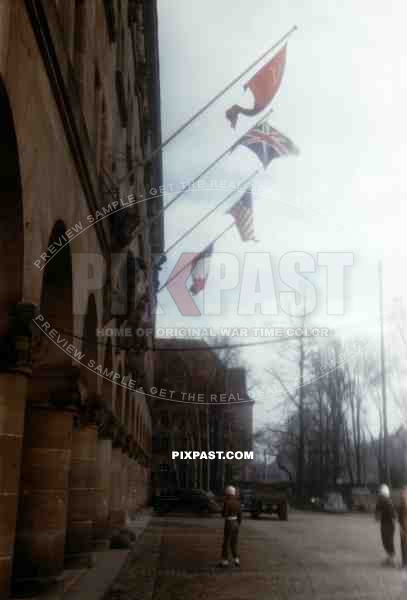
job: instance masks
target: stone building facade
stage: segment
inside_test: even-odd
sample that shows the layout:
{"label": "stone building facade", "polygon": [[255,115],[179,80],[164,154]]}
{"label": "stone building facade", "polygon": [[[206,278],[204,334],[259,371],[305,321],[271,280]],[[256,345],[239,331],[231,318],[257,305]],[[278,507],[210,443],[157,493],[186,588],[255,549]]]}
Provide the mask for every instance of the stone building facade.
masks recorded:
{"label": "stone building facade", "polygon": [[159,155],[151,164],[142,162],[160,142],[159,80],[156,6],[153,0],[0,0],[0,265],[1,273],[0,304],[0,598],[8,598],[11,590],[30,594],[59,581],[66,564],[92,564],[94,550],[105,548],[112,532],[149,500],[152,424],[148,404],[140,387],[149,387],[153,378],[152,339],[133,335],[136,327],[152,325],[149,308],[154,304],[159,268],[151,255],[163,253],[163,228],[159,195],[149,202],[141,201],[149,189],[161,185],[161,164]]}
{"label": "stone building facade", "polygon": [[217,457],[213,460],[172,459],[172,451],[198,451],[202,452],[217,451],[251,451],[253,430],[253,404],[248,395],[246,385],[246,372],[243,368],[228,366],[227,361],[220,359],[204,341],[183,339],[156,339],[155,384],[162,395],[150,400],[153,426],[153,486],[155,495],[171,494],[177,488],[199,488],[222,494],[225,484],[245,479],[250,460],[222,459]]}

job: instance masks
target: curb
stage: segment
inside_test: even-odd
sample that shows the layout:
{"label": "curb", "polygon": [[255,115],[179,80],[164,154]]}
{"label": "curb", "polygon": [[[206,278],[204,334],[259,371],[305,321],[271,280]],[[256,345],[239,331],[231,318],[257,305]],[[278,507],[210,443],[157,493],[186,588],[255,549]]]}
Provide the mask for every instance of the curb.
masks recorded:
{"label": "curb", "polygon": [[135,540],[131,549],[121,550],[108,550],[96,553],[96,563],[94,567],[84,572],[70,588],[70,589],[63,594],[61,600],[104,600],[108,595],[115,582],[128,565],[135,550],[145,530],[149,525],[152,515],[152,510],[147,509],[142,511],[132,520],[126,522],[125,528],[131,530],[135,535]]}

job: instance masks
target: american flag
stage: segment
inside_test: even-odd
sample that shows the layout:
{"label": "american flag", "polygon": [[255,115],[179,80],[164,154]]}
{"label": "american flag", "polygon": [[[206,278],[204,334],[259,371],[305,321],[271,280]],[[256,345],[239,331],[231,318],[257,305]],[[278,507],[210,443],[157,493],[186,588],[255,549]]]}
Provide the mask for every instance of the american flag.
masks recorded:
{"label": "american flag", "polygon": [[292,155],[299,155],[299,150],[291,140],[271,126],[266,121],[251,130],[246,134],[233,146],[232,151],[239,145],[244,145],[255,153],[266,169],[272,160],[281,156]]}
{"label": "american flag", "polygon": [[241,237],[242,241],[257,241],[255,235],[252,202],[252,190],[250,186],[246,191],[242,198],[237,201],[228,212],[233,216],[237,228]]}
{"label": "american flag", "polygon": [[212,243],[200,254],[192,273],[193,282],[189,290],[192,295],[196,295],[204,289],[209,273],[210,264],[210,260],[213,252],[213,248],[214,244]]}

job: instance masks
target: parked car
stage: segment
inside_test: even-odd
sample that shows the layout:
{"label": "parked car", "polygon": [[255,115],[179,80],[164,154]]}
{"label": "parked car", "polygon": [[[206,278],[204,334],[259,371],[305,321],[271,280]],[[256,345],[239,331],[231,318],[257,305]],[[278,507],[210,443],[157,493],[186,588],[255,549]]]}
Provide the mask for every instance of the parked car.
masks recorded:
{"label": "parked car", "polygon": [[211,491],[207,491],[199,489],[178,489],[173,494],[156,496],[154,502],[154,510],[160,514],[167,513],[171,511],[190,512],[202,514],[215,514],[221,512],[221,508],[215,499],[214,495]]}
{"label": "parked car", "polygon": [[251,511],[253,500],[254,494],[254,490],[251,488],[245,487],[243,484],[243,486],[239,488],[239,498],[241,506],[242,511]]}
{"label": "parked car", "polygon": [[241,482],[239,485],[241,501],[243,505],[243,509],[250,511],[253,518],[259,518],[262,513],[277,514],[280,520],[288,520],[288,495],[290,487],[290,483],[283,481],[277,481],[273,482],[265,481],[251,481],[249,482]]}

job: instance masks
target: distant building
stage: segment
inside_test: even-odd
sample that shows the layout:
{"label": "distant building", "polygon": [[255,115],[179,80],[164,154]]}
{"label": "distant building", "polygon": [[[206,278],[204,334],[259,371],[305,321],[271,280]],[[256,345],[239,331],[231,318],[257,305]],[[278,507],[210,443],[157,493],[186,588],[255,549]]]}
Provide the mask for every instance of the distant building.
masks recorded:
{"label": "distant building", "polygon": [[[253,405],[247,394],[245,369],[228,368],[203,341],[184,339],[157,339],[156,344],[155,387],[159,390],[166,390],[166,399],[158,397],[150,400],[153,424],[153,480],[155,493],[167,493],[177,488],[199,488],[220,492],[228,482],[241,479],[249,462],[242,460],[190,460],[172,459],[172,451],[247,451],[252,449]],[[201,348],[195,352],[184,348]]]}

